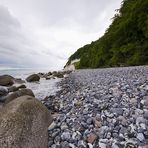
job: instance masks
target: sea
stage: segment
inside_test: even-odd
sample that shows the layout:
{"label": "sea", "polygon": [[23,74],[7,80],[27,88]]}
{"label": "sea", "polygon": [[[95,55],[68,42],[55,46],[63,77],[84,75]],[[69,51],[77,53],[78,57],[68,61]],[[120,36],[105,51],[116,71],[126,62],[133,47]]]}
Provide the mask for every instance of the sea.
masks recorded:
{"label": "sea", "polygon": [[[42,100],[46,97],[51,95],[55,95],[58,90],[59,92],[60,88],[57,84],[63,79],[61,79],[59,78],[47,80],[45,78],[41,78],[39,82],[34,82],[30,83],[26,82],[25,85],[34,92],[35,96],[37,99]],[[46,73],[50,71],[51,70],[45,69],[35,69],[27,68],[29,69],[25,68],[26,69],[20,68],[10,68],[4,69],[4,68],[2,69],[1,67],[0,71],[0,75],[6,75],[4,74],[10,75],[16,78],[22,78],[20,79],[24,80],[30,75],[36,73],[42,72]]]}

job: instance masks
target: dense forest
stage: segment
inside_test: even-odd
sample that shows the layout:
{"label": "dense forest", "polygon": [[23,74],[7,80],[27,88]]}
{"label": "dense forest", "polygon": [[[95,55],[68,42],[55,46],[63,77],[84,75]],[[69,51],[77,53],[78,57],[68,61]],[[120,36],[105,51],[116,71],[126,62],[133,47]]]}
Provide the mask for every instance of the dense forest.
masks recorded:
{"label": "dense forest", "polygon": [[123,0],[122,4],[120,9],[116,10],[117,12],[113,18],[112,23],[106,31],[104,35],[96,41],[93,42],[77,50],[69,59],[66,65],[69,65],[72,60],[76,59],[80,59],[80,62],[76,63],[76,68],[89,68],[108,67],[121,66],[140,65],[144,65],[148,64],[148,0]]}

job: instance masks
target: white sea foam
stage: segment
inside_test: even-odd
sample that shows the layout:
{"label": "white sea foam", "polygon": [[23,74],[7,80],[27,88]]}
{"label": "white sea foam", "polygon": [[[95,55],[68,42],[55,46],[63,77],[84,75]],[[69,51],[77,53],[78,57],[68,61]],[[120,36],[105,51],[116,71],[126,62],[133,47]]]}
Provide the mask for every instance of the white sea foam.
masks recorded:
{"label": "white sea foam", "polygon": [[[31,83],[26,82],[25,85],[34,92],[36,98],[38,98],[40,100],[44,99],[47,96],[51,95],[55,95],[55,93],[61,88],[57,87],[57,83],[62,80],[58,78],[54,79],[47,80],[43,78],[41,78],[39,82],[35,82]],[[20,78],[24,80],[26,79],[26,77],[34,73],[43,72],[50,72],[46,69],[42,70],[36,69],[32,69],[10,68],[4,68],[2,69],[1,67],[0,71],[0,75],[7,74],[8,74],[15,77],[16,78]]]}

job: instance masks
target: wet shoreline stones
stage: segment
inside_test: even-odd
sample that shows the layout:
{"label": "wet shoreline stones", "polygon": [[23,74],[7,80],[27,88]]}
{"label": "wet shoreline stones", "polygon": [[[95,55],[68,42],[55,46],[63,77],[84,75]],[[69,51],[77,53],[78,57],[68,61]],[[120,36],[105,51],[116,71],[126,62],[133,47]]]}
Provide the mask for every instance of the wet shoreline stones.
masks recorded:
{"label": "wet shoreline stones", "polygon": [[110,147],[115,148],[123,148],[121,147],[134,148],[139,147],[146,148],[148,144],[148,99],[148,66],[142,66],[138,67],[114,68],[107,69],[81,70],[74,71],[59,84],[62,88],[62,90],[58,92],[56,96],[48,97],[44,103],[53,114],[59,114],[54,119],[54,126],[48,129],[49,138],[48,147],[55,148],[75,148],[79,147],[86,148],[99,148],[97,147],[106,148]]}

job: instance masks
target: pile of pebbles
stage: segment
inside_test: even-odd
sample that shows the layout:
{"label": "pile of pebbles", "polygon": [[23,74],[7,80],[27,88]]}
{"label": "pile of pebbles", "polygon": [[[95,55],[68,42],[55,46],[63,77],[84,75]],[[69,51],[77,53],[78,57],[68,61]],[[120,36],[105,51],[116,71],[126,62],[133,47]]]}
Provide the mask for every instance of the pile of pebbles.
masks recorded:
{"label": "pile of pebbles", "polygon": [[62,90],[58,92],[56,96],[52,96],[48,97],[44,103],[55,115],[53,123],[48,127],[49,140],[48,144],[49,148],[100,148],[138,148],[147,148],[148,144],[148,66],[142,66],[138,67],[134,67],[118,68],[79,70],[73,72],[66,78],[60,83]]}

